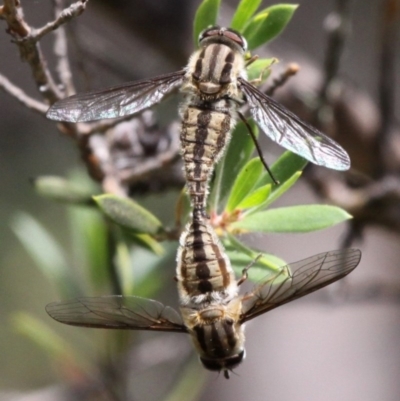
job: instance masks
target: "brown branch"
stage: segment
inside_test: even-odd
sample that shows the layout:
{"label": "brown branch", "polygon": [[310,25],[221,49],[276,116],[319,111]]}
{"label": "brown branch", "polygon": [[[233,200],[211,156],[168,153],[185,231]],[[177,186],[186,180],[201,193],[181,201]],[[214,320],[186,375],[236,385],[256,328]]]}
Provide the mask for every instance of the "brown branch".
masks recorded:
{"label": "brown branch", "polygon": [[320,108],[324,107],[328,100],[329,92],[330,88],[338,73],[341,57],[343,53],[345,42],[348,36],[350,23],[349,6],[350,0],[336,0],[336,11],[330,13],[325,20],[325,27],[328,33],[327,47],[324,64],[324,81],[321,86],[319,96],[320,104]]}
{"label": "brown branch", "polygon": [[47,112],[48,106],[45,104],[33,98],[28,95],[20,88],[14,84],[1,74],[0,75],[0,88],[2,89],[28,108],[43,115]]}
{"label": "brown branch", "polygon": [[[65,27],[61,25],[54,32],[55,39],[54,40],[54,53],[57,58],[57,63],[56,70],[58,74],[60,81],[64,87],[66,96],[72,95],[75,91],[73,83],[72,74],[69,61],[68,54],[68,47]],[[63,10],[64,0],[53,0],[53,6],[55,19],[58,20],[61,16],[66,10]]]}
{"label": "brown branch", "polygon": [[53,80],[50,73],[47,68],[46,64],[39,45],[31,36],[32,30],[24,19],[23,10],[19,0],[4,0],[4,4],[1,10],[1,18],[7,21],[8,28],[7,32],[12,36],[20,51],[21,58],[29,63],[34,79],[39,90],[43,96],[50,104],[61,98],[61,94]]}
{"label": "brown branch", "polygon": [[74,3],[68,7],[61,11],[60,10],[62,4],[62,0],[54,0],[56,11],[56,19],[48,23],[41,28],[35,29],[32,35],[33,40],[37,41],[50,32],[54,31],[62,25],[74,18],[82,14],[86,7],[89,0],[80,0]]}
{"label": "brown branch", "polygon": [[23,9],[20,5],[19,0],[4,0],[4,5],[0,9],[0,18],[6,20],[8,25],[8,33],[14,36],[25,37],[29,35],[31,31],[31,29],[24,19]]}
{"label": "brown branch", "polygon": [[19,0],[4,0],[4,4],[0,10],[0,17],[6,21],[8,26],[8,33],[12,36],[19,49],[22,60],[27,61],[30,66],[36,85],[43,97],[51,104],[63,97],[62,94],[51,75],[38,42],[45,34],[55,29],[72,18],[80,14],[85,8],[88,0],[82,0],[73,4],[65,10],[61,11],[58,17],[54,21],[47,24],[42,28],[36,30],[31,28],[24,18],[22,6]]}
{"label": "brown branch", "polygon": [[382,30],[381,37],[379,85],[379,106],[381,117],[381,125],[379,133],[376,138],[376,156],[378,160],[376,175],[381,177],[389,167],[387,156],[391,130],[394,122],[395,110],[396,67],[396,50],[398,31],[398,26],[400,19],[400,4],[399,0],[383,0],[383,12],[381,28]]}

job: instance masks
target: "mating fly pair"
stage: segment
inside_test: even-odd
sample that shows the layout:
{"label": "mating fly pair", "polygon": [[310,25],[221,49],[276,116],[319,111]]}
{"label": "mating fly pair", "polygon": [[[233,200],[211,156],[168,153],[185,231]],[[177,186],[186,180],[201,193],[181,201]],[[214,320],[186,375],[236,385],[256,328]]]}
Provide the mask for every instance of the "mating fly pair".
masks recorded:
{"label": "mating fly pair", "polygon": [[324,253],[284,267],[279,272],[256,285],[249,294],[238,295],[238,287],[245,277],[236,281],[228,258],[205,213],[209,179],[229,140],[241,106],[247,102],[252,116],[268,136],[282,146],[319,165],[345,171],[350,165],[347,153],[337,144],[284,108],[247,81],[245,65],[246,40],[237,32],[228,28],[212,27],[200,34],[200,48],[190,58],[186,69],[177,72],[100,91],[79,94],[55,103],[46,116],[55,120],[75,122],[127,116],[152,106],[178,87],[186,98],[180,108],[181,121],[181,147],[188,190],[193,209],[193,217],[182,235],[177,260],[177,277],[180,300],[180,313],[156,301],[134,297],[114,296],[94,298],[84,298],[47,305],[47,311],[51,317],[65,324],[89,327],[168,331],[189,333],[205,368],[224,372],[225,377],[229,377],[229,371],[240,363],[244,356],[244,323],[252,318],[323,287],[347,275],[358,265],[361,256],[360,251],[352,249]]}

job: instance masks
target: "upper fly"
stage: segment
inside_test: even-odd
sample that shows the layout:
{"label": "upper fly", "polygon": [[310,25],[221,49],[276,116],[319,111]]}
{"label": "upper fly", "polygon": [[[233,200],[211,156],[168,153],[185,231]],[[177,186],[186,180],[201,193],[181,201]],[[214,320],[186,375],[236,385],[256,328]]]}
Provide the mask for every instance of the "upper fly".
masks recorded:
{"label": "upper fly", "polygon": [[102,90],[79,94],[60,100],[50,107],[47,117],[53,120],[75,122],[121,117],[139,112],[161,101],[165,95],[180,87],[185,99],[180,108],[181,123],[181,151],[184,161],[188,192],[194,209],[204,211],[207,197],[208,183],[215,165],[222,155],[230,139],[231,133],[236,123],[239,107],[247,101],[251,115],[265,133],[273,140],[287,149],[318,165],[338,170],[348,170],[351,163],[346,152],[334,141],[300,119],[274,100],[259,90],[247,80],[245,57],[247,46],[245,38],[239,33],[229,28],[211,27],[202,32],[199,37],[199,49],[192,54],[185,69],[175,72]]}

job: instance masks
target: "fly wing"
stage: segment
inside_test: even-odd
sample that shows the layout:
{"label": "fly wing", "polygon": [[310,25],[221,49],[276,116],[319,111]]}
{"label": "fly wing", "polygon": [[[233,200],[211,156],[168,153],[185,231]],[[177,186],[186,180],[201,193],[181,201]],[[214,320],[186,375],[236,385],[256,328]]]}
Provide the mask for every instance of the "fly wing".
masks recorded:
{"label": "fly wing", "polygon": [[250,112],[254,119],[260,126],[265,133],[274,141],[285,148],[301,156],[315,164],[336,170],[348,170],[350,167],[350,160],[348,155],[344,149],[334,141],[316,129],[302,121],[294,114],[242,78],[239,78],[242,90],[245,95],[250,108]]}
{"label": "fly wing", "polygon": [[284,304],[308,294],[332,283],[342,278],[348,274],[359,264],[361,257],[361,252],[357,249],[346,249],[323,253],[310,257],[301,261],[290,264],[282,268],[280,272],[254,288],[252,292],[243,296],[242,303],[242,310],[241,323],[242,323]]}
{"label": "fly wing", "polygon": [[51,106],[47,113],[46,117],[52,120],[71,122],[77,122],[92,121],[101,119],[121,117],[136,113],[145,109],[157,103],[167,94],[181,85],[185,71],[180,71],[144,80],[132,82],[102,90],[94,91],[78,94],[72,96],[58,101]]}
{"label": "fly wing", "polygon": [[183,332],[187,331],[178,312],[172,308],[164,305],[158,301],[138,297],[134,297],[115,295],[116,296],[93,297],[82,297],[67,301],[50,303],[46,307],[46,311],[51,317],[59,322],[70,325],[97,328],[120,329]]}

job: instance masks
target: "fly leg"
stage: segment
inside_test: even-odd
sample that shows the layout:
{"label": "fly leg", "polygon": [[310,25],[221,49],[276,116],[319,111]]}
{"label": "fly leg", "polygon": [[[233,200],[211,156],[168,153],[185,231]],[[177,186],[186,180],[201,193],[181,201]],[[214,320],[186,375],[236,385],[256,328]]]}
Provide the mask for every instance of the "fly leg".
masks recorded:
{"label": "fly leg", "polygon": [[262,152],[254,133],[253,132],[251,127],[247,120],[243,115],[242,113],[238,112],[239,118],[243,121],[246,126],[255,145],[257,152],[262,163],[269,174],[272,180],[275,185],[279,185],[280,183],[274,176],[263,156]]}
{"label": "fly leg", "polygon": [[[260,85],[265,79],[266,78],[265,74],[268,69],[275,63],[279,61],[278,60],[277,58],[273,58],[270,63],[270,64],[266,66],[261,70],[259,75],[258,78],[252,79],[254,80],[249,81],[250,83],[256,86]],[[246,62],[246,67],[258,59],[258,56],[253,56],[255,57],[250,58],[248,62]]]}
{"label": "fly leg", "polygon": [[237,285],[239,286],[248,279],[248,271],[262,256],[262,254],[258,254],[256,258],[249,263],[242,271],[242,275],[240,279],[237,281]]}
{"label": "fly leg", "polygon": [[245,60],[245,66],[246,68],[258,59],[259,57],[258,55],[254,55]]}

